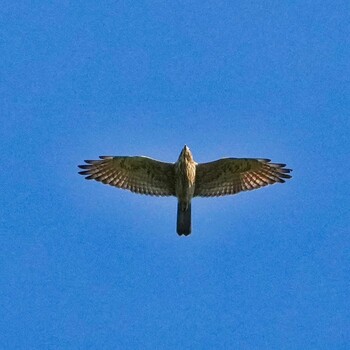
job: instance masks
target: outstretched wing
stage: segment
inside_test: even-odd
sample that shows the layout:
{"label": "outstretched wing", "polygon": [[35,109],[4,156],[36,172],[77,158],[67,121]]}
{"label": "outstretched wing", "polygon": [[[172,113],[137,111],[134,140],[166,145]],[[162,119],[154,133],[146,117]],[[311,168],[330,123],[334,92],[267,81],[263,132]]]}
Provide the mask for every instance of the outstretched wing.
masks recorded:
{"label": "outstretched wing", "polygon": [[269,159],[230,158],[225,158],[211,162],[198,164],[196,168],[196,174],[195,191],[194,196],[220,196],[234,194],[243,191],[257,189],[270,184],[278,183],[283,183],[292,176],[287,174],[291,172],[291,169],[286,169],[284,164],[270,163]]}
{"label": "outstretched wing", "polygon": [[126,189],[136,193],[159,196],[168,196],[175,195],[175,173],[173,164],[161,162],[147,157],[138,156],[134,157],[123,157],[101,156],[101,160],[84,160],[88,164],[78,166],[85,170],[78,173],[82,175],[86,175],[86,179],[93,179],[119,188]]}

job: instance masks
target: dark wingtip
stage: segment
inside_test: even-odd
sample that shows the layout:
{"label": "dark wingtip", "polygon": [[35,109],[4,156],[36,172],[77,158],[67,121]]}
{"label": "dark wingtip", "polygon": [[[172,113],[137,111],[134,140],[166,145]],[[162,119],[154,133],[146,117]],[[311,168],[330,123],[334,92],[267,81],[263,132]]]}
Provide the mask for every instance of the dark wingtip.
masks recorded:
{"label": "dark wingtip", "polygon": [[289,173],[293,170],[285,168],[281,168],[280,170],[279,168],[279,172],[282,173]]}
{"label": "dark wingtip", "polygon": [[88,164],[94,164],[99,162],[99,160],[83,160]]}
{"label": "dark wingtip", "polygon": [[81,175],[89,175],[90,173],[90,172],[86,170],[84,171],[79,171],[78,173]]}
{"label": "dark wingtip", "polygon": [[85,164],[83,165],[79,165],[77,166],[81,169],[88,169],[92,166]]}
{"label": "dark wingtip", "polygon": [[279,177],[287,179],[291,178],[292,176],[288,174],[281,173],[280,175],[279,173]]}

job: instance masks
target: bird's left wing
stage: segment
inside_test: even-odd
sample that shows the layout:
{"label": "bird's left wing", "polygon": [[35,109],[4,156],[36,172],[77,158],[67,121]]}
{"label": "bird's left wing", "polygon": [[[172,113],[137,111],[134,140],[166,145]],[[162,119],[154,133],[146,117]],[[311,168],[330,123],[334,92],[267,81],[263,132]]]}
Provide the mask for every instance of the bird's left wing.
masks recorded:
{"label": "bird's left wing", "polygon": [[126,157],[100,156],[101,160],[85,160],[87,164],[78,166],[85,170],[78,173],[86,176],[86,179],[93,179],[119,188],[126,189],[136,193],[159,196],[170,196],[175,195],[175,175],[174,164],[161,162],[147,157],[138,156],[132,157]]}
{"label": "bird's left wing", "polygon": [[220,196],[234,194],[243,191],[257,189],[270,184],[286,182],[284,179],[292,178],[289,174],[292,169],[286,169],[284,164],[270,163],[269,159],[233,158],[226,158],[211,162],[198,164],[196,168],[196,176],[194,196]]}

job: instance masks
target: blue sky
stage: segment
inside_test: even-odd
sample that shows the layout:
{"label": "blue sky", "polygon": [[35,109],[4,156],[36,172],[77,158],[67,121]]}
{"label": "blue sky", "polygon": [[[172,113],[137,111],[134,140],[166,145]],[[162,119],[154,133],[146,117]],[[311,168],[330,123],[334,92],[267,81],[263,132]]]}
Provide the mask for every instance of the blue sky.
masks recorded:
{"label": "blue sky", "polygon": [[[5,1],[1,7],[0,107],[1,111],[0,282],[0,343],[4,349],[350,349],[349,280],[349,130],[349,5],[347,1],[152,1],[30,1]],[[85,180],[77,174],[77,165],[101,155],[145,155],[174,163],[184,144],[189,145],[197,162],[205,162],[224,157],[262,157],[285,163],[293,169],[293,179],[285,184],[223,198],[193,200],[193,234],[188,237],[178,237],[175,230],[177,199],[141,196]]]}

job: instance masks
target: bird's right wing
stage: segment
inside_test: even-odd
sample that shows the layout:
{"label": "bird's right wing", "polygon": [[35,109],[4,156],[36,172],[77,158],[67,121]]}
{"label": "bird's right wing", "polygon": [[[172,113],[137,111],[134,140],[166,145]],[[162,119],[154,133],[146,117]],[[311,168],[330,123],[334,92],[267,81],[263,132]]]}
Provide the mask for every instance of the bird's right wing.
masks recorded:
{"label": "bird's right wing", "polygon": [[235,158],[225,158],[213,162],[197,164],[196,171],[195,191],[194,196],[200,196],[204,197],[211,196],[220,196],[234,194],[243,191],[257,189],[267,185],[277,183],[275,182],[283,183],[285,179],[291,178],[289,174],[292,169],[286,169],[284,164],[270,163],[270,159]]}
{"label": "bird's right wing", "polygon": [[175,195],[175,175],[174,164],[161,162],[147,157],[138,156],[132,157],[126,157],[100,156],[101,160],[86,160],[86,164],[78,166],[85,170],[78,173],[86,176],[86,179],[91,179],[120,188],[129,190],[136,193],[159,196],[170,196]]}

